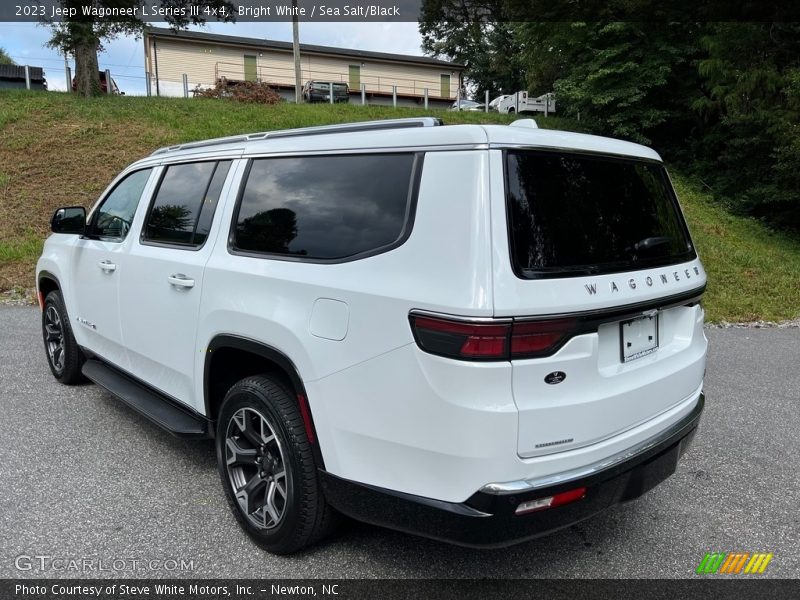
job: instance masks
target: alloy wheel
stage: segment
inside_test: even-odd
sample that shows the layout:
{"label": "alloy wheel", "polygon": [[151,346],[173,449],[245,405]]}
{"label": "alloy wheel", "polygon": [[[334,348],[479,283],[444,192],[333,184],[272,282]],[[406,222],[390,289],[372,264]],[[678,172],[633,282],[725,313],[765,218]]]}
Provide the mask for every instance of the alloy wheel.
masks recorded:
{"label": "alloy wheel", "polygon": [[49,306],[45,313],[45,339],[49,359],[54,369],[59,373],[63,372],[65,359],[64,350],[64,329],[60,314],[54,306]]}
{"label": "alloy wheel", "polygon": [[283,450],[272,426],[264,415],[252,408],[242,408],[235,412],[228,423],[225,444],[225,454],[227,473],[236,499],[242,512],[253,525],[261,529],[272,529],[278,526],[284,518],[289,501],[286,468]]}

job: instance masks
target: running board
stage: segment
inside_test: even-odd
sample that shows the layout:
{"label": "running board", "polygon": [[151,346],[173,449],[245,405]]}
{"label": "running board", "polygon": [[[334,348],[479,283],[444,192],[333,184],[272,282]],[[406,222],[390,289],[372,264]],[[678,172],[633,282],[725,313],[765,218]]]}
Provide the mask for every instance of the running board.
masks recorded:
{"label": "running board", "polygon": [[87,378],[116,396],[126,404],[159,426],[178,437],[187,438],[211,438],[211,430],[208,420],[187,408],[180,407],[173,401],[126,375],[96,359],[89,359],[83,365],[82,372]]}

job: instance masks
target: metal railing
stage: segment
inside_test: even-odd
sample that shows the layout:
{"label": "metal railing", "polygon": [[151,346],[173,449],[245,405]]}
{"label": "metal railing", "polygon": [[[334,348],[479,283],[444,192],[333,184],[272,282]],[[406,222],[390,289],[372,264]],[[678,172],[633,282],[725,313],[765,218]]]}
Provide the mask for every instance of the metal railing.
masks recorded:
{"label": "metal railing", "polygon": [[[302,68],[300,77],[304,83],[310,80],[345,83],[351,87],[351,92],[359,92],[362,86],[367,94],[395,94],[422,98],[428,89],[430,98],[453,100],[457,97],[450,89],[447,96],[441,95],[441,82],[434,79],[422,80],[411,78],[370,75],[360,74],[358,86],[350,86],[351,81],[348,73]],[[295,86],[294,67],[258,66],[256,68],[256,80],[274,86]],[[215,66],[215,80],[243,81],[249,78],[243,64],[230,62],[217,62]]]}

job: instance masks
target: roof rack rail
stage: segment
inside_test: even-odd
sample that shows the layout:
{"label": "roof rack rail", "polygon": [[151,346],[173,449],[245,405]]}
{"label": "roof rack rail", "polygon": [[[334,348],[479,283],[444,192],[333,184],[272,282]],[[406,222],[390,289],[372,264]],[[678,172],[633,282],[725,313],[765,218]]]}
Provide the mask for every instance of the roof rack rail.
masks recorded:
{"label": "roof rack rail", "polygon": [[409,118],[393,119],[308,127],[231,136],[181,144],[161,148],[153,152],[151,156],[182,150],[206,147],[225,144],[241,143],[276,138],[296,137],[337,133],[420,127],[431,127],[443,125],[442,119],[435,117],[417,117]]}

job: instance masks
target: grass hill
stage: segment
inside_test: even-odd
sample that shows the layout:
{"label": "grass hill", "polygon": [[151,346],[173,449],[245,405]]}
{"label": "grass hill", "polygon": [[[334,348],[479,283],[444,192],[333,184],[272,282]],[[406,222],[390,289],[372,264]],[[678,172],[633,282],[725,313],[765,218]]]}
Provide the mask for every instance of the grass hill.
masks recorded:
{"label": "grass hill", "polygon": [[[354,121],[423,115],[422,109],[350,105],[297,105],[285,103],[275,106],[245,105],[216,100],[127,97],[108,97],[86,100],[67,94],[0,90],[0,291],[32,288],[35,262],[48,231],[51,213],[59,206],[82,204],[89,207],[116,174],[128,164],[163,145],[240,133]],[[697,183],[673,173],[678,193],[710,279],[706,305],[709,321],[783,320],[800,317],[800,241],[769,231],[757,222],[730,215],[712,201]],[[509,123],[512,119],[504,115],[466,112],[428,111],[448,123]],[[543,128],[575,129],[577,124],[553,117],[536,119]]]}

